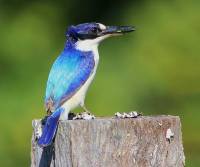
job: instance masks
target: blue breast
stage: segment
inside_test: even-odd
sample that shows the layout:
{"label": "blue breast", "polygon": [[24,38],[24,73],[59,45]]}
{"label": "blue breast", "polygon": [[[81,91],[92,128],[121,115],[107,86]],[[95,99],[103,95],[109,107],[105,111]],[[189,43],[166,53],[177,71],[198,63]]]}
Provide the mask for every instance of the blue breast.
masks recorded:
{"label": "blue breast", "polygon": [[94,56],[92,52],[82,52],[73,48],[68,47],[70,48],[65,49],[61,54],[56,60],[53,65],[51,69],[47,83],[46,93],[45,98],[45,102],[47,110],[54,110],[61,106],[61,105],[72,97],[81,87],[87,80],[92,73],[95,65]]}

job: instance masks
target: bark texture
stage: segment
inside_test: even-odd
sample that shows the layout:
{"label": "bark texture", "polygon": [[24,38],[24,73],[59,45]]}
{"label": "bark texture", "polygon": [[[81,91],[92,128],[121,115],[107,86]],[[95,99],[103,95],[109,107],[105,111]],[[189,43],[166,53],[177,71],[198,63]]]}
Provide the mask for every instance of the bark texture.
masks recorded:
{"label": "bark texture", "polygon": [[[38,147],[35,137],[35,132],[40,121],[41,120],[33,120],[33,129],[31,157],[31,166],[34,167],[181,167],[185,165],[185,160],[182,143],[181,125],[179,117],[175,116],[142,116],[142,117],[127,119],[103,118],[99,118],[92,120],[72,120],[60,122],[57,132],[54,144],[45,148]],[[173,140],[169,141],[166,137],[166,133],[169,128],[174,134]]]}

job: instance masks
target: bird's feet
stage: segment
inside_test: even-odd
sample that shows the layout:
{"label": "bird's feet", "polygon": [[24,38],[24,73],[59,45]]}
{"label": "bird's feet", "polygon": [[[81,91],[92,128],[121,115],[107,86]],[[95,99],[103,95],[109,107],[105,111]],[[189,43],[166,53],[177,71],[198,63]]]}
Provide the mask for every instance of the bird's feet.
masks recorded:
{"label": "bird's feet", "polygon": [[75,116],[76,118],[76,114],[71,112],[68,114],[68,120],[73,120],[74,118]]}
{"label": "bird's feet", "polygon": [[91,113],[86,107],[83,103],[81,106],[84,111],[85,112],[79,113],[77,113],[73,118],[73,120],[81,119],[86,120],[95,119],[95,116],[92,114]]}
{"label": "bird's feet", "polygon": [[84,113],[87,113],[88,115],[92,115],[90,111],[87,109],[85,105],[81,106],[84,111]]}
{"label": "bird's feet", "polygon": [[131,111],[133,112],[125,113],[125,112],[121,114],[122,113],[118,113],[120,112],[115,113],[115,118],[124,118],[122,119],[129,118],[137,118],[137,117],[142,115],[142,114],[135,111]]}

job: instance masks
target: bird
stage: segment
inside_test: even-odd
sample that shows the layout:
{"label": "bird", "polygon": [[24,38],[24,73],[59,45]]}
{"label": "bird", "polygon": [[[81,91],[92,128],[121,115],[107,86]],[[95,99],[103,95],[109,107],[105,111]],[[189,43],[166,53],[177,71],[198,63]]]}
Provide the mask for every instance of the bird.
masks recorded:
{"label": "bird", "polygon": [[89,23],[85,23],[74,25],[69,26],[66,32],[66,40],[63,51],[61,53],[57,58],[53,64],[50,71],[47,82],[45,98],[45,107],[48,115],[43,128],[42,133],[38,140],[38,145],[41,147],[45,147],[52,144],[57,128],[59,120],[67,120],[69,115],[70,111],[79,106],[83,108],[84,111],[89,112],[84,103],[86,94],[89,87],[95,76],[99,60],[98,45],[105,39],[109,37],[124,34],[135,30],[134,26],[107,26],[101,23],[93,22]]}

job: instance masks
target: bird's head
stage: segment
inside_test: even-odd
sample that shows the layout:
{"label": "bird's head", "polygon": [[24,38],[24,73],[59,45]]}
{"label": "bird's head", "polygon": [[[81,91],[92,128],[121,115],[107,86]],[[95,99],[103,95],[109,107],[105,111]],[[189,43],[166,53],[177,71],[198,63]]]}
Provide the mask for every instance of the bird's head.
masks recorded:
{"label": "bird's head", "polygon": [[131,32],[135,30],[134,27],[130,26],[106,26],[100,23],[83,23],[85,24],[81,24],[74,26],[70,26],[67,31],[67,36],[68,40],[72,41],[78,49],[83,50],[91,50],[92,47],[97,47],[100,42],[105,39],[111,36],[120,35],[126,33]]}

